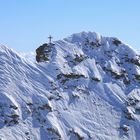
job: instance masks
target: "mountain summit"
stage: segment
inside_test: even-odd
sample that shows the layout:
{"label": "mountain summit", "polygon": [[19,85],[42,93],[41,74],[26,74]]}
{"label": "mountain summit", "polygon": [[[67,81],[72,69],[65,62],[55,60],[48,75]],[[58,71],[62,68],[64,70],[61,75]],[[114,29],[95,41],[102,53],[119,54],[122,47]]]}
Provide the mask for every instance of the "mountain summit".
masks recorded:
{"label": "mountain summit", "polygon": [[140,56],[137,52],[117,38],[111,37],[104,37],[99,34],[92,32],[83,32],[74,34],[69,37],[62,40],[56,41],[51,44],[46,43],[42,45],[36,50],[37,56],[37,61],[36,63],[28,61],[12,50],[4,46],[0,46],[0,97],[0,139],[3,140],[82,140],[136,140],[140,139],[140,60]]}

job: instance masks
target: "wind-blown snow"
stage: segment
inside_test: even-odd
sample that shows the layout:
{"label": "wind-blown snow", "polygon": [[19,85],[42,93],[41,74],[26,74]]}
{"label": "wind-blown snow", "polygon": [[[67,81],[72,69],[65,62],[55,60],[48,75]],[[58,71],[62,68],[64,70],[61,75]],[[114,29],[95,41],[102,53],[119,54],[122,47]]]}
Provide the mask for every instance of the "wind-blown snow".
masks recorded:
{"label": "wind-blown snow", "polygon": [[51,53],[49,62],[43,62],[39,63],[28,61],[12,50],[4,46],[0,46],[0,139],[3,140],[121,140],[140,140],[140,57],[136,51],[116,38],[104,37],[96,33],[88,32],[82,32],[80,33],[71,35],[71,36],[62,40],[56,41]]}

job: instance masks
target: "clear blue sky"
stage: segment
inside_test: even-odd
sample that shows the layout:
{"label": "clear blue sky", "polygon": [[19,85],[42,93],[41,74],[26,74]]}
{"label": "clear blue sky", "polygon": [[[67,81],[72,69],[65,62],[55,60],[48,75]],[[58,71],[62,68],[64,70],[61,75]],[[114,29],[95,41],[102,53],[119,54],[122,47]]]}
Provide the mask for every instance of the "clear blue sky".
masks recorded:
{"label": "clear blue sky", "polygon": [[61,39],[73,33],[84,31],[94,31],[99,33],[105,36],[115,36],[126,42],[138,50],[140,50],[140,0],[0,0],[0,44],[3,44],[20,52],[34,51],[37,47],[46,41],[48,41],[47,37],[51,34],[55,40]]}

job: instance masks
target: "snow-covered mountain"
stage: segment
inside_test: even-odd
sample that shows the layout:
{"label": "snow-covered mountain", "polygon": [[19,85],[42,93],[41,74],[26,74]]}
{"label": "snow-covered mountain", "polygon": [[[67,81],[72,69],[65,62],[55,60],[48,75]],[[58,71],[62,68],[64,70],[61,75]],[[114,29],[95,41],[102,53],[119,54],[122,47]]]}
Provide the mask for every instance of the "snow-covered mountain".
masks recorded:
{"label": "snow-covered mountain", "polygon": [[49,53],[49,60],[39,63],[35,63],[27,60],[12,50],[4,46],[0,46],[0,139],[3,140],[139,140],[140,138],[140,59],[140,55],[129,46],[125,44],[117,38],[104,37],[94,32],[81,32],[83,33],[74,34],[67,38],[55,42]]}

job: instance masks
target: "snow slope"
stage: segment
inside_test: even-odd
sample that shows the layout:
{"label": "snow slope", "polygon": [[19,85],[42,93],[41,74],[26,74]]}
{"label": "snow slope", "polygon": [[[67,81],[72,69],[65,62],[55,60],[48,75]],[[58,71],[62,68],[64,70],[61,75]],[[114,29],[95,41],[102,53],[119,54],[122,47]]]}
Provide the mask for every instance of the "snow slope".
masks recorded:
{"label": "snow slope", "polygon": [[140,61],[140,57],[136,51],[116,38],[105,37],[93,32],[82,32],[80,33],[71,35],[70,37],[54,42],[55,44],[50,54],[50,58],[49,62],[35,63],[27,60],[12,50],[4,46],[0,46],[0,139],[3,140],[121,140],[140,140]]}

